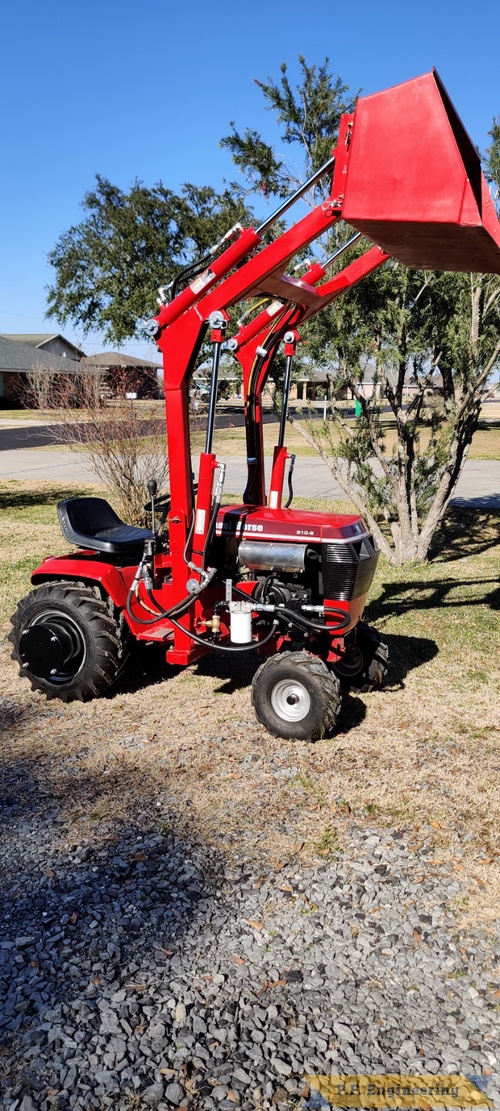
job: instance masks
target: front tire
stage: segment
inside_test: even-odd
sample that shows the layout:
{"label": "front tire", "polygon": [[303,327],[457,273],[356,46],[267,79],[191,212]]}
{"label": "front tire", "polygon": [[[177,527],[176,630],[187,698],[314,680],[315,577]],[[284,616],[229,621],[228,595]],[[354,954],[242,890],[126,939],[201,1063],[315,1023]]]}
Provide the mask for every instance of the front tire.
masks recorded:
{"label": "front tire", "polygon": [[12,657],[20,663],[20,675],[29,678],[33,690],[41,690],[49,699],[57,697],[66,703],[75,700],[87,701],[101,694],[115,682],[124,665],[127,653],[128,629],[122,626],[112,607],[101,597],[99,589],[65,581],[44,584],[21,600],[11,620],[13,627],[9,637],[13,645]]}
{"label": "front tire", "polygon": [[388,671],[389,653],[388,644],[383,639],[377,629],[361,621],[358,625],[356,631],[356,645],[361,657],[361,668],[349,681],[350,690],[356,693],[370,692],[373,688],[383,686]]}
{"label": "front tire", "polygon": [[334,725],[340,709],[341,699],[340,682],[321,659],[305,651],[278,654],[267,659],[255,674],[252,685],[252,702],[258,720],[272,735],[292,740],[303,740],[314,741],[323,737]]}

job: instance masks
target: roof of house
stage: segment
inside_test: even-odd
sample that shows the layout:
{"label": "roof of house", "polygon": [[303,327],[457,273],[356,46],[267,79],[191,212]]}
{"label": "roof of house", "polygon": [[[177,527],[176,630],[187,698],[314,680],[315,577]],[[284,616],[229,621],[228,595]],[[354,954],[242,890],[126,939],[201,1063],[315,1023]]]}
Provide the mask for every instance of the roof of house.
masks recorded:
{"label": "roof of house", "polygon": [[62,372],[66,374],[77,373],[81,364],[76,361],[47,353],[31,345],[9,339],[0,335],[0,371],[9,372],[26,373],[41,370]]}
{"label": "roof of house", "polygon": [[161,364],[144,359],[134,357],[118,352],[103,352],[94,355],[85,357],[80,361],[85,365],[103,369],[123,368],[132,369],[150,368],[156,370]]}
{"label": "roof of house", "polygon": [[23,334],[11,334],[3,333],[4,338],[29,345],[37,348],[42,347],[51,340],[57,339],[61,340],[77,354],[81,358],[84,353],[74,344],[59,333]]}
{"label": "roof of house", "polygon": [[51,339],[57,338],[58,334],[54,333],[32,334],[18,334],[20,333],[12,334],[4,333],[5,338],[29,344],[36,347],[45,342]]}
{"label": "roof of house", "polygon": [[[297,381],[302,383],[307,382],[311,384],[325,384],[331,376],[335,377],[336,372],[335,367],[332,371],[322,368],[312,367],[308,373],[304,373],[298,377]],[[376,373],[376,364],[373,359],[369,359],[360,367],[361,371],[360,385],[373,385]],[[428,372],[427,381],[423,384],[427,387],[442,388],[443,382],[439,369],[435,368]],[[413,372],[411,368],[405,373],[405,389],[417,384]]]}

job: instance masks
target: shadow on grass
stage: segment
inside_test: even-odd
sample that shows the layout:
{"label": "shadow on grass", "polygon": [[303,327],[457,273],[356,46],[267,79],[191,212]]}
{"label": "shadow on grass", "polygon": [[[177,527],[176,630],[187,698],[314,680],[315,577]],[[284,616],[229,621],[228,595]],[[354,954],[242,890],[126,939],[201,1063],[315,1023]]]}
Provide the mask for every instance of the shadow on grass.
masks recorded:
{"label": "shadow on grass", "polygon": [[429,638],[389,634],[384,631],[383,636],[389,647],[389,665],[386,686],[398,690],[404,687],[404,682],[409,672],[414,670],[435,658],[439,651],[438,647],[435,641]]}
{"label": "shadow on grass", "polygon": [[213,652],[202,658],[196,664],[197,673],[204,676],[214,677],[221,680],[216,689],[217,693],[231,694],[236,691],[250,686],[256,672],[263,662],[265,657],[261,655],[256,651],[251,651],[247,653],[237,653],[233,655],[227,653]]}
{"label": "shadow on grass", "polygon": [[2,698],[0,695],[0,739],[3,734],[10,734],[13,729],[20,723],[32,718],[37,719],[37,708],[35,705],[31,706],[21,705],[15,702],[10,698]]}
{"label": "shadow on grass", "polygon": [[499,544],[500,540],[500,514],[498,508],[486,509],[451,505],[448,510],[433,538],[429,558],[431,562],[446,562],[469,556],[475,556]]}
{"label": "shadow on grass", "polygon": [[[119,680],[104,697],[111,698],[118,694],[135,692],[161,682],[166,682],[184,669],[180,666],[172,666],[166,662],[166,645],[136,642],[133,646],[131,656],[123,673]],[[193,673],[201,676],[218,678],[221,682],[214,688],[214,693],[232,694],[236,691],[250,686],[255,672],[264,660],[257,652],[231,654],[218,652],[214,650],[199,659],[192,667]]]}
{"label": "shadow on grass", "polygon": [[[376,625],[382,618],[386,619],[421,611],[446,608],[455,610],[487,604],[492,610],[500,609],[500,589],[497,578],[468,580],[451,578],[430,580],[395,582],[385,584],[380,596],[370,602],[367,611],[367,620]],[[484,594],[478,597],[478,591],[473,591],[470,596],[461,597],[451,596],[456,589],[469,590],[475,587],[484,587]],[[491,584],[492,590],[487,589]],[[410,641],[417,639],[410,637]]]}
{"label": "shadow on grass", "polygon": [[[234,656],[213,652],[198,660],[194,667],[196,675],[216,679],[213,695],[225,694],[230,696],[236,691],[247,688],[249,700],[253,677],[263,661],[256,652]],[[165,650],[163,646],[136,644],[131,659],[119,681],[104,697],[111,700],[118,694],[138,692],[152,685],[168,681],[182,669],[169,666],[165,660]],[[435,657],[439,651],[435,640],[421,637],[389,634],[383,633],[389,647],[389,670],[387,680],[387,688],[402,689],[407,674]],[[366,714],[365,702],[346,691],[343,696],[342,706],[334,731],[345,733],[358,728]],[[382,607],[377,616],[386,615]],[[370,616],[374,618],[373,607]]]}
{"label": "shadow on grass", "polygon": [[40,506],[51,505],[55,507],[60,500],[83,496],[94,493],[91,489],[86,489],[81,487],[37,489],[32,490],[0,489],[0,511],[10,509],[33,509]]}

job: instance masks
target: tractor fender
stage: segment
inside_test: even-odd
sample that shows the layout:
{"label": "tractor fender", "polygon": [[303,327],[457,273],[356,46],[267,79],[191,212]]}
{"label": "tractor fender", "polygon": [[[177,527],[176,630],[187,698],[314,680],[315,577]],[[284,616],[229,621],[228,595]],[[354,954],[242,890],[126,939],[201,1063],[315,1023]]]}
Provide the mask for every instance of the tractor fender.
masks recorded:
{"label": "tractor fender", "polygon": [[90,558],[82,552],[58,557],[48,557],[32,572],[31,580],[34,585],[53,580],[72,580],[83,581],[90,584],[97,583],[111,599],[117,608],[124,609],[128,592],[135,575],[137,569],[136,565],[119,568],[111,564]]}

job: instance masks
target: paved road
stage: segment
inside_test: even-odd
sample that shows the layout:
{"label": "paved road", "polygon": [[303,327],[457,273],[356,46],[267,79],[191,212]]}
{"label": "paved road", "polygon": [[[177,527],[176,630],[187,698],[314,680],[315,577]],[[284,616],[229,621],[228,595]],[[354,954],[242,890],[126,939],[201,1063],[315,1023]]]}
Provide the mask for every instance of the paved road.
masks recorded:
{"label": "paved road", "polygon": [[[15,420],[8,420],[2,421],[0,412],[0,452],[28,448],[40,448],[57,444],[59,425],[48,425],[41,422],[31,422],[25,425]],[[234,427],[242,427],[244,423],[243,409],[228,410],[216,414],[215,428],[220,429]],[[273,423],[277,426],[276,416],[271,412],[264,412],[263,417],[263,424]],[[142,424],[142,434],[147,435],[153,423],[145,420]],[[160,432],[164,430],[164,419],[159,417],[157,422]]]}
{"label": "paved road", "polygon": [[[22,420],[8,419],[3,420],[0,412],[0,452],[28,448],[39,448],[57,444],[58,424],[48,424],[42,420],[35,420],[24,423]],[[216,414],[216,428],[241,427],[244,423],[244,417],[242,405],[228,405]],[[491,421],[500,417],[500,402],[486,402],[483,406],[481,416]],[[263,414],[263,424],[273,423],[277,426],[278,422],[275,413],[266,410]],[[316,411],[312,416],[322,417],[322,409],[320,403],[316,403]],[[144,421],[142,426],[144,434],[147,434],[151,426],[149,421]],[[164,427],[163,417],[158,416],[158,424],[161,431]],[[389,406],[385,411],[389,412]]]}
{"label": "paved road", "polygon": [[[96,480],[84,455],[79,456],[72,452],[59,449],[19,447],[0,451],[0,478],[53,481],[70,485],[87,483],[95,484]],[[500,508],[500,461],[471,461],[466,463],[453,500],[457,504],[488,508]],[[345,496],[332,477],[328,468],[321,459],[312,457],[298,457],[293,482],[295,495],[303,497],[340,498]],[[246,484],[246,467],[241,457],[227,456],[224,460],[227,465],[225,488],[227,493],[241,494]],[[270,470],[270,459],[267,463],[268,475]]]}

